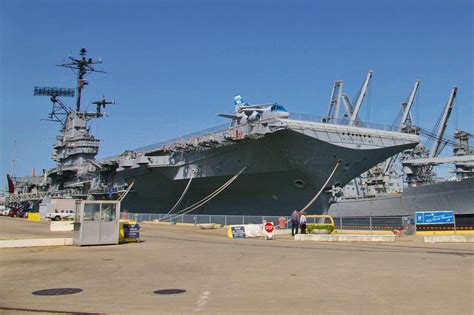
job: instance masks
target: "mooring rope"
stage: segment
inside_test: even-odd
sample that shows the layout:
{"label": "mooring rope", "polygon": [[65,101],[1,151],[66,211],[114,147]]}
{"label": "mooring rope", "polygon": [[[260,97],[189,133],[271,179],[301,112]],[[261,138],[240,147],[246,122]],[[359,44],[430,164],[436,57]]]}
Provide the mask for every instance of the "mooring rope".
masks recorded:
{"label": "mooring rope", "polygon": [[338,161],[335,166],[329,177],[328,177],[326,181],[322,186],[321,188],[313,198],[299,211],[306,211],[316,200],[322,192],[334,175],[337,169],[341,162],[342,161]]}
{"label": "mooring rope", "polygon": [[240,171],[220,187],[217,189],[212,193],[211,194],[192,205],[181,210],[176,213],[176,216],[172,217],[170,217],[170,222],[174,219],[178,217],[186,214],[200,207],[212,199],[225,189],[243,173],[247,167],[248,166],[244,166]]}
{"label": "mooring rope", "polygon": [[189,188],[195,174],[195,170],[193,168],[191,176],[183,192],[178,200],[172,208],[166,213],[165,217],[167,216],[175,210],[181,202],[186,194]]}
{"label": "mooring rope", "polygon": [[134,180],[127,188],[125,192],[118,198],[118,201],[121,202],[127,195],[129,193],[135,182]]}

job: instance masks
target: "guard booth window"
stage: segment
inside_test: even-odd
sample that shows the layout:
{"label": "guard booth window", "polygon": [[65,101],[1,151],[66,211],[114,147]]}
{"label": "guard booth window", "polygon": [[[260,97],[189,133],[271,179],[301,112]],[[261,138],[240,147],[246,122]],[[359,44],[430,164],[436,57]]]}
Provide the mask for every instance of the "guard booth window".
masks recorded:
{"label": "guard booth window", "polygon": [[116,204],[103,203],[102,206],[102,213],[101,220],[102,222],[107,221],[115,221],[116,217]]}
{"label": "guard booth window", "polygon": [[83,220],[86,221],[99,221],[100,211],[100,204],[98,203],[86,203],[84,206],[84,216]]}

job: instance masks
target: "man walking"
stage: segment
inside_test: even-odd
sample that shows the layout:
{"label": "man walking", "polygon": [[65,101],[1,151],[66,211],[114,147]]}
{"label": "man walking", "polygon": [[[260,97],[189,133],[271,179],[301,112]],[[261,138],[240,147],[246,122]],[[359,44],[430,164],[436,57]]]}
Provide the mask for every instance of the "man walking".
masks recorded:
{"label": "man walking", "polygon": [[292,236],[295,236],[293,235],[298,234],[299,218],[299,216],[298,211],[294,210],[291,216],[291,222],[292,232]]}

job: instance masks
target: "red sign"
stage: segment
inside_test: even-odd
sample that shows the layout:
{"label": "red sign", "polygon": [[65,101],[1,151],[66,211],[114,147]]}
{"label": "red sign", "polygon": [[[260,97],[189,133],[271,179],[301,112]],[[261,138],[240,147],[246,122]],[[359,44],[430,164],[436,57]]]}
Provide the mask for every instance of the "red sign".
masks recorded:
{"label": "red sign", "polygon": [[272,233],[274,231],[274,227],[273,222],[266,222],[264,226],[265,231],[268,233]]}

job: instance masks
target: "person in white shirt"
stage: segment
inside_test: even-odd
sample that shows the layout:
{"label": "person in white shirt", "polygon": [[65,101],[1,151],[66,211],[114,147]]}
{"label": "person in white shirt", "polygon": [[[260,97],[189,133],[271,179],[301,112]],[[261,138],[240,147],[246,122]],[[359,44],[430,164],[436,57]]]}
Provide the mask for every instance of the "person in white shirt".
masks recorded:
{"label": "person in white shirt", "polygon": [[307,221],[306,218],[305,213],[306,212],[302,211],[300,213],[300,226],[301,234],[306,234],[306,225]]}

